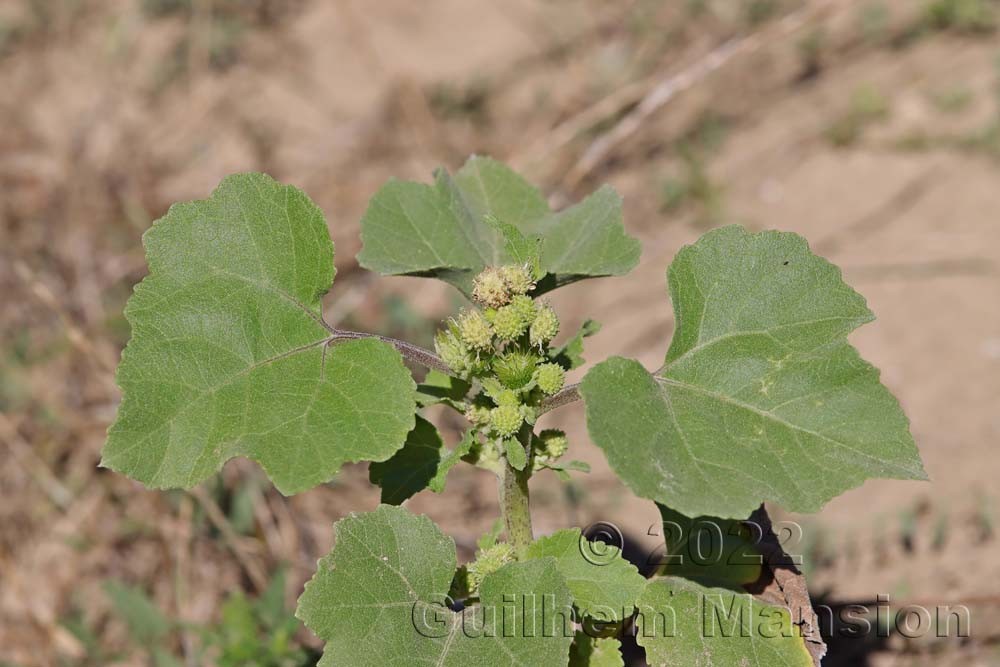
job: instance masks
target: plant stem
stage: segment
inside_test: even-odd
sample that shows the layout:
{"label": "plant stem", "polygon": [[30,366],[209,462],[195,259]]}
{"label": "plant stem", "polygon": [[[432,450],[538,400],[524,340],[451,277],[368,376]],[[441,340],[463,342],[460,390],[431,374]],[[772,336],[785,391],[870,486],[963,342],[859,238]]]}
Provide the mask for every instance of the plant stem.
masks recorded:
{"label": "plant stem", "polygon": [[412,362],[429,368],[438,370],[449,375],[455,375],[443,360],[431,351],[404,341],[386,336],[362,332],[334,329],[328,326],[331,334],[328,340],[334,342],[341,340],[356,340],[368,338],[373,338],[389,344],[398,350],[404,358]]}
{"label": "plant stem", "polygon": [[499,490],[501,511],[508,539],[520,560],[533,540],[529,500],[528,480],[531,474],[531,427],[526,425],[519,434],[518,439],[525,447],[528,454],[528,463],[523,471],[515,470],[505,458],[499,480]]}
{"label": "plant stem", "polygon": [[539,407],[538,414],[539,416],[549,411],[576,401],[580,399],[579,388],[579,384],[572,384],[565,387],[557,393],[543,400]]}

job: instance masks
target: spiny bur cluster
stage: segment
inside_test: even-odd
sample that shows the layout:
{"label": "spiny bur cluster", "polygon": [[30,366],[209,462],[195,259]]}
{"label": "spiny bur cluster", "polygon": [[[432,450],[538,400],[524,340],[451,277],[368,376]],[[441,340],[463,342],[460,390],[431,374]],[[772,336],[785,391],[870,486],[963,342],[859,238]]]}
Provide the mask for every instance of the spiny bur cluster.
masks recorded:
{"label": "spiny bur cluster", "polygon": [[[507,265],[487,268],[474,278],[473,298],[480,307],[466,310],[448,322],[444,330],[438,332],[435,339],[437,353],[457,376],[473,383],[478,391],[464,403],[464,414],[477,433],[474,455],[477,462],[488,467],[499,463],[504,454],[504,440],[519,436],[524,428],[534,424],[542,400],[560,391],[565,383],[565,370],[556,360],[550,344],[559,331],[559,318],[551,307],[532,298],[528,293],[536,287],[531,272],[527,266]],[[552,449],[543,453],[547,462],[555,461]]]}

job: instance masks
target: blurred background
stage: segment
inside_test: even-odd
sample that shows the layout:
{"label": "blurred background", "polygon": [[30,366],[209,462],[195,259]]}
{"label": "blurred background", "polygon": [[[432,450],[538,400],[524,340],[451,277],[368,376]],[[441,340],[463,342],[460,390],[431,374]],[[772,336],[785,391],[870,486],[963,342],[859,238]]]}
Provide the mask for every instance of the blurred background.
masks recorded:
{"label": "blurred background", "polygon": [[[832,643],[828,665],[1000,665],[1000,542],[996,533],[1000,432],[1000,5],[996,0],[582,0],[433,0],[0,0],[0,665],[20,667],[58,665],[251,665],[291,667],[314,664],[319,644],[290,617],[296,596],[333,540],[331,524],[351,510],[371,510],[379,500],[363,466],[349,466],[330,484],[287,500],[274,491],[256,466],[239,460],[192,492],[155,493],[95,466],[119,397],[112,373],[129,333],[121,308],[145,270],[140,234],[175,201],[203,198],[230,172],[258,170],[303,188],[324,210],[337,248],[337,281],[325,304],[328,321],[430,344],[436,323],[462,305],[451,288],[414,278],[378,279],[357,268],[358,222],[368,199],[389,176],[427,181],[434,166],[458,167],[473,152],[510,162],[563,207],[607,181],[624,196],[626,229],[643,240],[642,264],[628,277],[580,282],[553,295],[567,332],[592,314],[605,325],[586,347],[589,362],[622,353],[657,367],[673,330],[663,271],[678,248],[712,227],[731,222],[800,232],[865,295],[879,319],[851,337],[906,409],[932,483],[871,481],[810,516],[772,515],[801,523],[803,534],[785,549],[802,554],[814,601],[837,606],[890,594],[893,604],[966,605],[971,609],[971,638],[876,636]],[[593,471],[564,486],[546,472],[533,479],[536,533],[603,520],[621,525],[642,544],[659,517],[651,503],[631,497],[587,438],[580,404],[546,418],[569,432],[573,457],[590,461]],[[463,560],[498,516],[494,479],[482,470],[456,469],[443,496],[423,492],[408,503],[455,536]]]}

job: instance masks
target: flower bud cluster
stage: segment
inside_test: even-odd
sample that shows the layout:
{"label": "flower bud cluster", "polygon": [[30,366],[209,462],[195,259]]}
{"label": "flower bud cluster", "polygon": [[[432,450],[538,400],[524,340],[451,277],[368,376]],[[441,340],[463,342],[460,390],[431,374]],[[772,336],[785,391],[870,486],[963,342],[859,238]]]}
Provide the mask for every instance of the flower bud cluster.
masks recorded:
{"label": "flower bud cluster", "polygon": [[[479,391],[460,408],[477,434],[473,459],[481,465],[499,461],[505,456],[504,441],[521,433],[524,426],[534,426],[540,402],[564,388],[566,378],[559,351],[550,349],[550,344],[559,331],[560,323],[555,311],[547,304],[534,301],[528,294],[536,286],[527,267],[509,265],[487,268],[474,278],[473,299],[484,308],[466,310],[449,322],[447,328],[436,335],[435,347],[439,355],[455,374],[479,387]],[[566,451],[565,435],[560,432],[545,431],[533,439],[532,455],[539,457],[539,463],[553,462]]]}
{"label": "flower bud cluster", "polygon": [[511,302],[514,297],[520,295],[525,295],[536,286],[530,270],[527,266],[511,265],[507,265],[499,267],[488,267],[474,278],[472,295],[475,301],[484,307],[493,308],[499,308]]}

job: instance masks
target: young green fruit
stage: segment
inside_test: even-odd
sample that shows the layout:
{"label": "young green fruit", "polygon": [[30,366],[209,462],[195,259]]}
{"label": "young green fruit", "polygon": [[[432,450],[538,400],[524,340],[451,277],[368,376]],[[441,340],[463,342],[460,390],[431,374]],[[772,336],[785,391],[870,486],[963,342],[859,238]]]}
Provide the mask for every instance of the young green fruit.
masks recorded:
{"label": "young green fruit", "polygon": [[520,400],[517,392],[509,389],[505,389],[497,395],[495,399],[498,406],[509,406],[520,407]]}
{"label": "young green fruit", "polygon": [[523,423],[523,416],[520,409],[517,405],[504,404],[492,409],[490,416],[490,425],[495,432],[502,437],[514,435],[520,428]]}
{"label": "young green fruit", "polygon": [[510,303],[510,307],[515,311],[522,321],[524,329],[528,328],[535,318],[536,312],[536,304],[531,298],[525,295],[518,295],[513,297]]}
{"label": "young green fruit", "polygon": [[568,441],[564,432],[557,429],[547,429],[540,432],[536,437],[537,444],[536,449],[539,456],[549,461],[553,461],[561,457],[567,451],[568,445]]}
{"label": "young green fruit", "polygon": [[496,310],[493,315],[492,322],[493,330],[496,336],[502,341],[508,342],[517,339],[525,332],[527,325],[518,310],[510,305],[506,305]]}
{"label": "young green fruit", "polygon": [[488,349],[492,346],[492,330],[491,326],[482,313],[478,309],[461,313],[458,322],[459,334],[463,342],[469,347],[480,351]]}
{"label": "young green fruit", "polygon": [[547,395],[553,395],[563,388],[565,381],[565,372],[563,368],[557,364],[553,363],[546,363],[538,366],[536,373],[536,381],[539,388]]}
{"label": "young green fruit", "polygon": [[517,295],[524,295],[535,287],[535,283],[527,267],[515,265],[507,265],[500,268],[500,272],[510,292]]}
{"label": "young green fruit", "polygon": [[473,299],[481,305],[494,308],[498,308],[508,303],[511,296],[508,283],[502,270],[494,267],[488,267],[473,279]]}
{"label": "young green fruit", "polygon": [[557,315],[551,307],[544,305],[539,308],[531,325],[529,334],[530,340],[530,344],[535,347],[542,347],[550,341],[558,334],[559,328],[559,321]]}
{"label": "young green fruit", "polygon": [[493,370],[500,382],[509,389],[520,389],[529,383],[533,377],[538,357],[532,354],[516,351],[506,353],[494,360]]}
{"label": "young green fruit", "polygon": [[436,334],[434,343],[436,352],[448,366],[451,370],[460,375],[467,373],[469,369],[469,356],[468,351],[465,345],[451,329],[445,331],[440,331]]}

